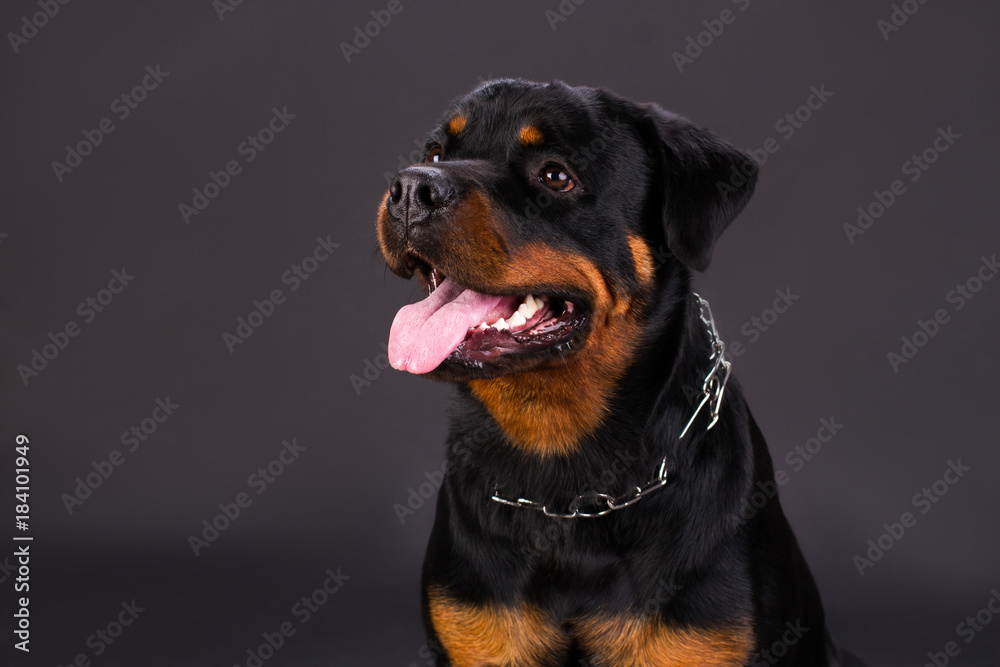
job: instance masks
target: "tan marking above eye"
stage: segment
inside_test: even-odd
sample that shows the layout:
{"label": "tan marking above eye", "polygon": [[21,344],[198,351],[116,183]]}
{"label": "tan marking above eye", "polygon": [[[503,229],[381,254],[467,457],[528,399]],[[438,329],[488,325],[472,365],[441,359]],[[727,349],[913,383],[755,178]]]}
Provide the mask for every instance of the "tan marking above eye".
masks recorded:
{"label": "tan marking above eye", "polygon": [[447,124],[447,130],[450,135],[459,135],[464,129],[467,123],[467,118],[463,115],[460,114],[453,117]]}
{"label": "tan marking above eye", "polygon": [[532,125],[525,125],[520,129],[519,138],[521,143],[525,145],[537,145],[542,143],[544,139],[542,132],[536,127]]}

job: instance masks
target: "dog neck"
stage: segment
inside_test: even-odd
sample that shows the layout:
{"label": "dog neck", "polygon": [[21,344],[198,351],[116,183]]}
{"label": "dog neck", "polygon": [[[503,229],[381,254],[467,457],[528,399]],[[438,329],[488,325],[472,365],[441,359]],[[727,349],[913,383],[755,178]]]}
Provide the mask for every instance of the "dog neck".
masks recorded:
{"label": "dog neck", "polygon": [[[668,299],[647,320],[657,333],[651,345],[644,345],[608,401],[604,421],[566,454],[543,455],[521,444],[512,443],[508,433],[468,385],[461,388],[459,401],[454,405],[448,444],[448,466],[455,490],[473,507],[479,507],[490,498],[499,503],[535,509],[554,517],[596,516],[632,505],[638,497],[680,483],[672,495],[679,493],[690,499],[703,496],[703,506],[716,508],[719,522],[735,509],[713,497],[713,489],[702,486],[691,487],[692,479],[713,476],[705,468],[730,468],[748,473],[749,440],[741,434],[745,405],[737,387],[730,393],[703,393],[701,388],[713,385],[712,368],[723,389],[727,368],[712,358],[714,328],[707,305],[685,293],[677,299]],[[714,423],[714,407],[722,404],[719,429],[709,433]],[[722,442],[746,442],[747,447],[717,446]]]}
{"label": "dog neck", "polygon": [[[639,299],[620,300],[605,314],[603,323],[596,323],[583,349],[575,352],[567,359],[514,375],[469,381],[467,388],[472,397],[490,414],[510,445],[521,452],[541,458],[570,456],[615,421],[618,425],[614,432],[621,433],[621,423],[642,424],[648,420],[653,404],[649,387],[662,384],[662,377],[676,382],[686,369],[677,367],[676,361],[686,357],[699,360],[692,365],[693,372],[704,374],[697,366],[708,358],[695,350],[706,348],[704,327],[697,317],[697,307],[693,308],[686,275],[682,275],[670,288],[659,291],[660,298],[653,303]],[[687,347],[693,348],[690,354],[683,353]]]}

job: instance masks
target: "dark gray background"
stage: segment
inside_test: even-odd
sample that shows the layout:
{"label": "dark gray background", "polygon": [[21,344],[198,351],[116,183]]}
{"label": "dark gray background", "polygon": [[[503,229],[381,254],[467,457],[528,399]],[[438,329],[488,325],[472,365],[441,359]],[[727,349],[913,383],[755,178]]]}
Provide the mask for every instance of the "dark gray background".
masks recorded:
{"label": "dark gray background", "polygon": [[[819,583],[834,634],[879,665],[921,665],[950,640],[962,645],[954,665],[995,665],[1000,651],[1000,617],[966,645],[955,627],[983,607],[1000,582],[997,474],[997,280],[956,313],[945,295],[999,250],[997,171],[997,5],[987,2],[928,2],[886,41],[875,24],[893,13],[889,2],[774,2],[628,3],[588,0],[553,31],[544,13],[559,3],[410,3],[348,64],[339,47],[386,2],[243,2],[220,21],[211,1],[191,3],[69,3],[18,52],[0,44],[3,73],[2,290],[2,491],[5,541],[13,534],[13,438],[19,432],[32,437],[32,649],[30,665],[70,664],[94,631],[113,620],[121,602],[135,599],[146,611],[93,665],[245,665],[247,648],[288,619],[293,602],[322,584],[326,568],[339,569],[351,579],[266,665],[422,665],[417,580],[433,512],[429,503],[402,525],[393,510],[441,464],[448,387],[389,370],[356,393],[349,377],[378,361],[395,309],[419,295],[374,257],[374,213],[386,180],[451,99],[489,77],[512,76],[606,87],[677,110],[748,150],[776,136],[781,148],[765,163],[756,197],[718,245],[713,266],[696,286],[712,303],[724,340],[746,345],[734,368],[781,469],[785,453],[814,435],[822,418],[834,417],[845,428],[781,490],[781,497]],[[211,547],[195,558],[187,540],[293,437],[308,448]],[[327,235],[341,247],[232,355],[221,335],[280,283],[282,274]],[[121,445],[119,435],[151,414],[155,399],[168,396],[181,407],[70,517],[59,497]],[[236,153],[237,145],[285,105],[297,118],[187,226],[177,209]],[[959,458],[973,469],[861,578],[851,559],[912,506],[911,498]],[[170,75],[60,184],[50,165],[110,112],[110,103],[158,63]],[[940,126],[962,136],[854,245],[841,228],[899,177],[903,162],[931,145]],[[16,371],[100,289],[123,266],[137,278],[26,387]],[[896,374],[885,356],[940,307],[952,320]],[[671,57],[728,7],[737,17],[681,74]],[[787,141],[774,124],[806,101],[813,86],[825,85],[834,96]],[[800,299],[754,343],[741,328],[787,287]],[[11,659],[12,580],[1,572],[2,663]],[[6,35],[39,7],[20,0],[0,7],[0,28]]]}

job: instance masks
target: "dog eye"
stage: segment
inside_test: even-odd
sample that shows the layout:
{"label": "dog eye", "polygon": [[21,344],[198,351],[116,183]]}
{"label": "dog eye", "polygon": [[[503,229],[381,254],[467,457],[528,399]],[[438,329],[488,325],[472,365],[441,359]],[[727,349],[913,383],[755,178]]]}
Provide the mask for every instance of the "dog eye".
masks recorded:
{"label": "dog eye", "polygon": [[435,163],[440,162],[443,158],[443,148],[438,145],[431,148],[427,153],[425,157],[425,162],[430,162]]}
{"label": "dog eye", "polygon": [[563,167],[553,164],[544,166],[539,177],[542,182],[548,187],[554,190],[565,192],[573,188],[575,183],[569,174]]}

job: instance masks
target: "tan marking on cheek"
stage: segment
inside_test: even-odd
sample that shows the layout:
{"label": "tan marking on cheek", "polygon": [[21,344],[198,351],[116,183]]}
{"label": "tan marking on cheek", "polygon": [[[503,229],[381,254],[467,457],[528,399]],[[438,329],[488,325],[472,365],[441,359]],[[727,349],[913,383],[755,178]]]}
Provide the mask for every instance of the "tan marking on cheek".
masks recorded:
{"label": "tan marking on cheek", "polygon": [[504,267],[504,275],[498,280],[503,285],[546,285],[571,290],[583,295],[587,295],[593,300],[595,313],[607,310],[612,304],[612,295],[600,270],[589,258],[564,250],[560,250],[541,244],[532,244],[512,250],[509,264]]}
{"label": "tan marking on cheek", "polygon": [[640,325],[634,299],[613,293],[599,270],[588,258],[539,245],[513,250],[503,278],[495,284],[514,286],[551,286],[587,295],[593,300],[588,335],[583,349],[572,352],[564,360],[543,364],[531,370],[511,375],[470,381],[471,391],[486,407],[514,444],[540,456],[565,455],[571,453],[582,438],[596,430],[609,414],[609,400],[640,342]]}
{"label": "tan marking on cheek", "polygon": [[578,625],[579,632],[575,633],[583,647],[596,658],[595,664],[615,665],[619,667],[741,667],[747,663],[754,646],[753,630],[748,622],[741,622],[731,627],[715,628],[678,628],[639,618],[611,618],[607,619],[586,619]]}
{"label": "tan marking on cheek", "polygon": [[628,240],[631,251],[636,272],[639,282],[646,286],[652,285],[655,280],[655,263],[652,252],[647,243],[638,236],[631,233],[628,236]]}
{"label": "tan marking on cheek", "polygon": [[484,194],[473,189],[455,207],[454,213],[449,217],[447,226],[443,228],[437,247],[447,253],[447,267],[460,275],[479,276],[485,283],[500,284],[500,277],[508,266],[508,255],[499,217]]}
{"label": "tan marking on cheek", "polygon": [[536,127],[532,125],[525,125],[520,129],[519,136],[520,142],[525,145],[538,145],[542,143],[544,139],[542,132]]}
{"label": "tan marking on cheek", "polygon": [[386,207],[389,197],[389,191],[382,198],[377,214],[376,229],[378,245],[384,259],[391,270],[402,275],[405,271],[402,261],[403,251],[402,241],[393,229],[394,222],[388,212]]}
{"label": "tan marking on cheek", "polygon": [[459,602],[448,597],[441,587],[431,587],[428,594],[431,621],[439,640],[445,649],[453,667],[540,667],[549,663],[555,655],[567,648],[568,639],[553,622],[538,610],[524,603],[516,607],[482,606]]}
{"label": "tan marking on cheek", "polygon": [[[434,266],[443,269],[446,275],[454,275],[474,277],[485,283],[496,284],[507,266],[508,260],[502,220],[485,195],[473,189],[454,205],[454,210],[447,220],[442,222],[434,242],[419,248],[410,247],[409,251],[414,252]],[[380,207],[377,228],[379,245],[390,266],[395,270],[402,270],[403,253],[408,250],[392,227],[394,223],[386,209],[389,193],[385,194]],[[418,271],[417,275],[423,283],[422,276]]]}
{"label": "tan marking on cheek", "polygon": [[387,227],[390,223],[387,209],[387,205],[390,194],[388,190],[383,197],[378,207],[376,227],[378,242],[384,257],[389,258],[386,236],[388,232]]}
{"label": "tan marking on cheek", "polygon": [[447,129],[448,133],[454,136],[460,134],[466,126],[467,120],[465,116],[461,114],[458,114],[451,119],[447,124]]}

